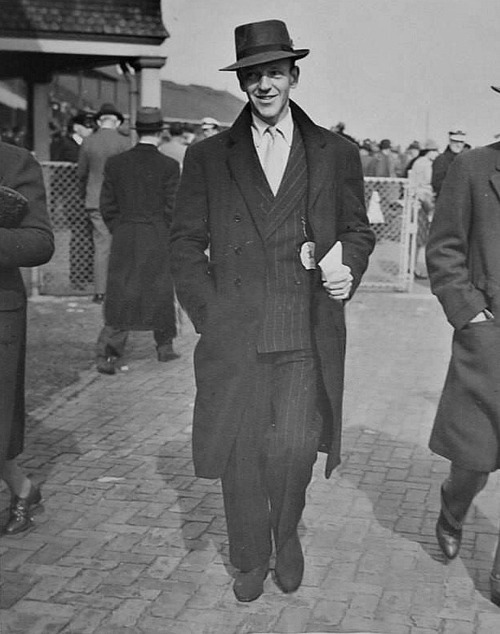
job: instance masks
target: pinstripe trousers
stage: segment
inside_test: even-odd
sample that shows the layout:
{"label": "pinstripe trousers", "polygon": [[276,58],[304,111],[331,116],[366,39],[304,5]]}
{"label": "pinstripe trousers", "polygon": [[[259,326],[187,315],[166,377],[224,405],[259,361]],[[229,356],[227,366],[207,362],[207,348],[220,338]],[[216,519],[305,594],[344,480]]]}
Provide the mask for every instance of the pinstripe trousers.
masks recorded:
{"label": "pinstripe trousers", "polygon": [[311,478],[318,448],[321,429],[321,420],[316,411],[317,379],[316,363],[311,350],[292,351],[256,354],[254,381],[247,407],[225,471],[222,478],[222,488],[229,540],[230,558],[232,565],[242,571],[248,571],[266,562],[271,556],[273,535],[276,551],[280,549],[297,528],[305,505],[306,490]]}

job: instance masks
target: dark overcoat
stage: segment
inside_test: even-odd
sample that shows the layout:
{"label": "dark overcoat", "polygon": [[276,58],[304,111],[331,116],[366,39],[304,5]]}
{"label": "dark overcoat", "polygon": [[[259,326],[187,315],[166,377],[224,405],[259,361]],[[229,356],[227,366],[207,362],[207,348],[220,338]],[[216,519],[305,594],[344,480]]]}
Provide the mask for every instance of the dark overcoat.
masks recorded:
{"label": "dark overcoat", "polygon": [[0,228],[0,473],[5,459],[11,459],[22,452],[24,437],[24,377],[26,333],[26,293],[19,267],[31,267],[41,265],[49,260],[54,250],[54,241],[46,206],[46,199],[41,167],[27,150],[0,142],[0,185],[12,188],[29,200],[29,209],[17,228]]}
{"label": "dark overcoat", "polygon": [[[248,104],[231,129],[192,146],[187,150],[172,226],[172,266],[178,297],[201,336],[195,351],[195,370],[197,389],[193,426],[193,455],[196,474],[201,477],[218,478],[223,472],[245,408],[253,406],[248,401],[247,387],[251,384],[258,331],[261,323],[265,296],[266,272],[265,243],[257,219],[259,197],[255,189],[260,166],[251,135],[251,116]],[[350,267],[354,278],[353,291],[359,283],[374,245],[374,238],[366,217],[362,174],[359,152],[355,145],[339,136],[315,125],[299,107],[292,103],[292,116],[301,133],[306,152],[308,179],[307,209],[311,238],[315,239],[318,261],[338,239],[343,243],[344,263]],[[318,405],[324,420],[323,450],[328,452],[326,476],[339,464],[345,345],[344,304],[330,300],[318,279],[311,297],[311,321],[321,381],[327,396]]]}
{"label": "dark overcoat", "polygon": [[[430,440],[430,448],[462,467],[485,472],[497,469],[500,465],[499,449],[500,429],[500,142],[458,155],[450,166],[438,199],[427,248],[427,260],[432,290],[441,303],[448,320],[454,329],[451,360]],[[496,318],[488,321],[469,323],[484,308],[488,308]]]}
{"label": "dark overcoat", "polygon": [[173,282],[170,271],[169,242],[169,232],[174,201],[179,179],[179,166],[176,161],[160,153],[154,144],[139,143],[131,149],[108,159],[105,168],[104,180],[100,198],[100,209],[106,224],[112,235],[112,240],[108,268],[108,277],[105,310],[106,323],[116,328],[126,330],[153,330],[172,329],[173,325],[168,322],[175,319]]}

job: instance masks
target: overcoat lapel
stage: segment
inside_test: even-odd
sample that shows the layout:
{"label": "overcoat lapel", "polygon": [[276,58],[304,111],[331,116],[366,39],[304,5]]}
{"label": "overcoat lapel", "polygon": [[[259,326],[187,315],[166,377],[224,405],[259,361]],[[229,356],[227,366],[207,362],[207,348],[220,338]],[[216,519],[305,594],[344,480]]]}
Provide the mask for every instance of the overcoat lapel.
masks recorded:
{"label": "overcoat lapel", "polygon": [[272,197],[272,193],[266,181],[255,149],[251,132],[251,117],[248,103],[231,128],[228,152],[228,164],[230,172],[235,180],[262,240],[265,232],[266,216],[260,206],[263,197],[259,189],[260,187],[267,195]]}
{"label": "overcoat lapel", "polygon": [[327,174],[332,172],[332,156],[326,161],[326,142],[322,135],[304,111],[293,102],[291,102],[292,115],[300,130],[305,148],[308,171],[308,190],[307,207],[308,213],[313,213],[314,209],[314,204],[320,191],[324,184]]}
{"label": "overcoat lapel", "polygon": [[498,156],[496,166],[496,171],[490,176],[490,181],[498,197],[500,200],[500,143],[497,147],[498,152]]}

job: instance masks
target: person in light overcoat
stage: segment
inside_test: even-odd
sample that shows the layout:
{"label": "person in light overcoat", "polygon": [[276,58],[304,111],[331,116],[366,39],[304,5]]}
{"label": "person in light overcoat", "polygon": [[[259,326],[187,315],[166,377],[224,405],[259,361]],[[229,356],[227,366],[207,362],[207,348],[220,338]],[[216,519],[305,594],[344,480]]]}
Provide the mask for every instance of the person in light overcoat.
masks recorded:
{"label": "person in light overcoat", "polygon": [[[17,457],[23,452],[25,425],[25,389],[26,319],[27,301],[25,288],[19,267],[33,267],[46,263],[52,255],[54,248],[54,239],[47,211],[45,188],[40,165],[26,149],[0,142],[0,186],[21,195],[24,209],[18,220],[8,226],[0,220],[0,476],[8,485],[12,497],[7,524],[3,530],[9,534],[16,534],[29,528],[32,524],[32,511],[41,501],[40,490],[23,472],[17,462]],[[9,203],[3,197],[0,201],[0,219],[4,217],[4,206]]]}
{"label": "person in light overcoat", "polygon": [[[437,296],[454,331],[450,364],[432,430],[429,445],[433,451],[451,461],[450,474],[441,489],[441,510],[436,527],[438,542],[447,560],[458,556],[461,543],[463,522],[475,495],[485,486],[489,473],[500,468],[500,142],[486,146],[459,154],[451,164],[438,198],[427,247],[427,263],[432,291]],[[500,548],[497,548],[491,578],[491,595],[494,602],[500,604]]]}
{"label": "person in light overcoat", "polygon": [[[193,425],[193,455],[196,476],[221,479],[228,530],[231,562],[238,571],[233,588],[238,601],[252,601],[260,596],[269,567],[273,533],[276,552],[275,578],[283,592],[292,592],[301,585],[304,562],[297,530],[318,449],[327,453],[326,477],[340,462],[345,343],[344,301],[351,297],[360,282],[375,242],[365,212],[362,170],[357,146],[316,124],[288,96],[297,83],[299,71],[294,62],[308,54],[308,49],[293,50],[285,24],[275,19],[236,27],[237,62],[222,70],[234,70],[249,101],[230,129],[187,148],[172,228],[172,268],[178,296],[200,336],[194,358],[197,391]],[[288,159],[276,183],[262,151],[274,128]],[[343,264],[339,264],[338,278],[323,282],[317,264],[338,240],[343,245]],[[316,256],[307,255],[311,244]]]}

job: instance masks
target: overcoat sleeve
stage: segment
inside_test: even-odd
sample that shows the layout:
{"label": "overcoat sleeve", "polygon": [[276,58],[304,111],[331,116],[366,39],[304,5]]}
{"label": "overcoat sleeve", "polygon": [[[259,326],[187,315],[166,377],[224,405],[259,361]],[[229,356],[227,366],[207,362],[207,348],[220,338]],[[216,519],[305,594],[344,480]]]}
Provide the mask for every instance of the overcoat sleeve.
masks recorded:
{"label": "overcoat sleeve", "polygon": [[207,251],[209,244],[208,217],[208,192],[201,148],[201,144],[189,147],[186,153],[181,180],[174,210],[171,232],[171,268],[179,301],[189,316],[197,332],[201,332],[209,304],[215,295],[214,283],[210,273]]}
{"label": "overcoat sleeve", "polygon": [[472,284],[468,266],[469,246],[468,238],[470,234],[473,214],[471,176],[463,157],[459,156],[452,163],[445,179],[438,199],[427,245],[426,256],[431,288],[442,305],[447,318],[453,327],[459,329],[466,325],[470,320],[488,305],[483,293]]}
{"label": "overcoat sleeve", "polygon": [[78,159],[77,172],[77,177],[79,188],[79,192],[82,199],[85,200],[86,194],[86,189],[88,177],[89,169],[89,161],[88,150],[86,140],[84,140],[81,145]]}
{"label": "overcoat sleeve", "polygon": [[28,201],[28,212],[24,217],[19,226],[15,228],[0,228],[0,267],[10,268],[38,266],[47,262],[52,256],[54,249],[54,239],[47,210],[45,189],[41,167],[37,160],[27,151],[23,150],[11,158],[5,170],[7,176],[1,181],[6,185],[22,194]]}
{"label": "overcoat sleeve", "polygon": [[338,236],[338,240],[342,243],[343,251],[343,263],[350,267],[353,280],[351,296],[359,284],[368,264],[368,258],[375,245],[375,236],[369,225],[366,212],[364,193],[364,183],[361,162],[357,149],[353,146],[346,158],[346,165],[345,178],[343,186],[343,195],[342,208]]}
{"label": "overcoat sleeve", "polygon": [[173,159],[169,163],[164,182],[164,198],[166,202],[166,206],[164,212],[167,225],[170,226],[171,224],[173,212],[177,191],[179,186],[180,172],[180,168],[178,163]]}
{"label": "overcoat sleeve", "polygon": [[99,206],[100,212],[109,231],[112,233],[117,220],[119,218],[120,212],[113,174],[112,165],[112,160],[108,160],[105,165],[103,182],[100,193]]}

